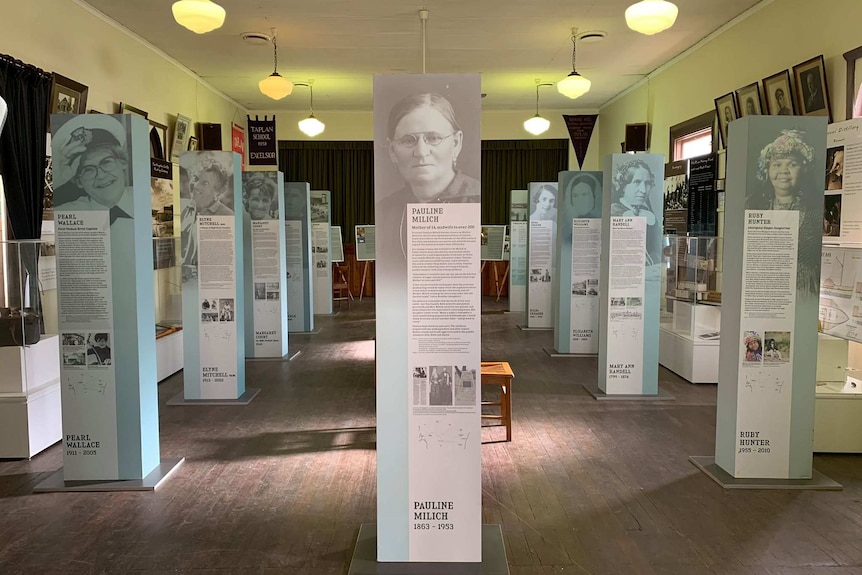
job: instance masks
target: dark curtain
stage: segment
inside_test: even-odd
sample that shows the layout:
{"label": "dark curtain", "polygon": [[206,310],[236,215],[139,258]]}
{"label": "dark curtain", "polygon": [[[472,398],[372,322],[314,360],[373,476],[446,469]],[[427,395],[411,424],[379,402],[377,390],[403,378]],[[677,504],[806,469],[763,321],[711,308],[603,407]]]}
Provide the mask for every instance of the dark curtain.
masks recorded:
{"label": "dark curtain", "polygon": [[[332,194],[332,225],[341,225],[345,242],[352,243],[354,225],[374,223],[373,143],[361,141],[333,141],[327,142],[281,141],[279,145],[279,169],[285,173],[285,181],[309,182],[313,190],[329,190]],[[482,186],[482,224],[508,224],[510,191],[514,189],[526,189],[529,183],[535,181],[557,181],[559,172],[568,169],[568,140],[564,139],[547,140],[491,140],[482,142],[481,174]]]}
{"label": "dark curtain", "polygon": [[527,189],[530,182],[547,181],[558,181],[558,172],[568,170],[569,141],[565,139],[549,139],[545,140],[482,140],[481,174],[482,188],[482,223],[488,225],[509,225],[509,215],[510,191],[518,189]]}
{"label": "dark curtain", "polygon": [[7,103],[9,112],[5,127],[0,138],[0,172],[3,176],[8,218],[13,239],[37,239],[41,236],[42,211],[46,162],[46,148],[49,102],[52,85],[52,76],[37,68],[4,55],[0,55],[0,95]]}
{"label": "dark curtain", "polygon": [[285,175],[285,182],[308,182],[313,190],[327,190],[331,192],[331,223],[342,227],[344,243],[353,243],[354,225],[374,223],[374,204],[373,143],[364,141],[280,141],[279,146],[279,168]]}

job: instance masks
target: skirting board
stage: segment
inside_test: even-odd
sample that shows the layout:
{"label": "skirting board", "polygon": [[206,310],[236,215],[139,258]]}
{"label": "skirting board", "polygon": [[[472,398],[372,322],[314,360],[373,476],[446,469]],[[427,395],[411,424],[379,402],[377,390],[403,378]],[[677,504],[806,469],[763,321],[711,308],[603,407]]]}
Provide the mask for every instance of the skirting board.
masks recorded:
{"label": "skirting board", "polygon": [[259,361],[291,361],[301,354],[301,350],[290,353],[290,352],[284,356],[280,358],[276,357],[268,358],[246,358],[246,361],[258,362]]}
{"label": "skirting board", "polygon": [[823,490],[836,491],[843,490],[843,486],[831,479],[816,470],[812,470],[812,479],[770,479],[736,478],[732,476],[716,464],[714,456],[690,456],[688,460],[708,476],[725,489],[798,490]]}
{"label": "skirting board", "polygon": [[244,406],[249,404],[260,392],[260,388],[246,388],[246,392],[236,399],[184,399],[184,392],[181,392],[165,403],[169,406],[187,405],[208,406],[224,406],[237,405]]}
{"label": "skirting board", "polygon": [[497,524],[482,524],[482,563],[401,563],[377,562],[377,535],[376,524],[362,523],[347,575],[510,575],[503,539],[501,526]]}
{"label": "skirting board", "polygon": [[145,477],[139,480],[75,481],[64,481],[62,468],[52,474],[34,488],[33,493],[80,492],[109,492],[132,491],[154,491],[184,462],[185,458],[166,458],[161,460],[159,465]]}
{"label": "skirting board", "polygon": [[675,400],[675,396],[672,395],[659,389],[657,395],[640,395],[608,394],[598,389],[597,384],[582,384],[584,389],[597,400],[602,401],[670,401]]}
{"label": "skirting board", "polygon": [[331,313],[325,313],[321,314],[317,313],[314,314],[315,317],[333,317],[337,316],[340,312],[342,310],[336,310]]}
{"label": "skirting board", "polygon": [[529,327],[525,325],[519,324],[516,326],[523,331],[552,331],[554,327]]}
{"label": "skirting board", "polygon": [[320,334],[323,328],[319,327],[312,331],[302,332],[288,332],[288,336],[295,335],[315,335]]}
{"label": "skirting board", "polygon": [[586,358],[597,357],[599,354],[573,353],[562,353],[558,352],[554,349],[550,348],[543,348],[547,355],[553,358]]}

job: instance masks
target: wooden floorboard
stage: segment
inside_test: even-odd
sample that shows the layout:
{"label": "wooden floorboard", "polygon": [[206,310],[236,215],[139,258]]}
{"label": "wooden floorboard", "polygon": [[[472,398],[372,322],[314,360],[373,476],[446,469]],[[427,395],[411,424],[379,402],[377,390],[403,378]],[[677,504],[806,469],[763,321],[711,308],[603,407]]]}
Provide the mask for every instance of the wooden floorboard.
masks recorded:
{"label": "wooden floorboard", "polygon": [[[249,406],[163,406],[182,389],[182,373],[159,385],[162,457],[186,457],[186,463],[155,493],[31,494],[33,487],[62,465],[61,449],[56,445],[30,461],[0,461],[0,575],[89,575],[105,573],[164,574],[345,575],[360,524],[376,520],[375,389],[373,378],[374,301],[366,299],[333,317],[318,317],[321,334],[291,336],[291,349],[303,353],[292,362],[248,362],[246,383],[263,391]],[[549,358],[542,349],[553,347],[552,332],[517,330],[517,314],[483,314],[483,360],[508,360],[516,374],[513,390],[513,443],[505,443],[503,427],[483,428],[483,521],[501,524],[512,575],[862,575],[862,456],[815,456],[815,467],[846,487],[842,492],[724,491],[688,462],[688,456],[714,454],[716,385],[691,385],[662,369],[660,387],[676,397],[675,401],[655,403],[596,402],[581,386],[596,380],[597,361],[590,358]],[[487,310],[502,306],[486,299]]]}

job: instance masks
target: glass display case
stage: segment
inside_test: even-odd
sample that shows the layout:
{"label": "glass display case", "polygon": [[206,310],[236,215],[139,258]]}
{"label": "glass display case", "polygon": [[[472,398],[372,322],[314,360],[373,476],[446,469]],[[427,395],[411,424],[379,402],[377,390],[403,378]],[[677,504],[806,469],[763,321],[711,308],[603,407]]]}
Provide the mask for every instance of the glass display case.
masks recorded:
{"label": "glass display case", "polygon": [[0,367],[0,458],[27,458],[35,454],[61,439],[60,376],[60,349],[57,331],[57,269],[54,241],[26,240],[22,241],[0,241]]}
{"label": "glass display case", "polygon": [[153,251],[155,306],[155,331],[157,354],[157,375],[159,382],[183,368],[182,305],[181,239],[177,236],[167,238],[153,238]]}

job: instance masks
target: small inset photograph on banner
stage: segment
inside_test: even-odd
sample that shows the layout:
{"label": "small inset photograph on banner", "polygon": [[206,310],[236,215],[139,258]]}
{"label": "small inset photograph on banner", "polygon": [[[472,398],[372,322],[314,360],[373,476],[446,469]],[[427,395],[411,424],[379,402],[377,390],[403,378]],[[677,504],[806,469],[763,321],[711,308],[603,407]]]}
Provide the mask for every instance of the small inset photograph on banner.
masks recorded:
{"label": "small inset photograph on banner", "polygon": [[550,270],[546,268],[532,268],[530,276],[530,283],[546,283],[551,281]]}
{"label": "small inset photograph on banner", "polygon": [[599,281],[597,277],[593,279],[587,279],[587,296],[599,296],[598,286],[599,288]]}
{"label": "small inset photograph on banner", "polygon": [[476,406],[476,369],[467,369],[467,366],[454,366],[455,376],[454,401],[454,405],[459,406]]}
{"label": "small inset photograph on banner", "polygon": [[81,346],[85,345],[86,339],[84,334],[74,333],[66,333],[62,335],[62,345],[65,347],[70,347]]}
{"label": "small inset photograph on banner", "polygon": [[841,217],[842,195],[838,193],[836,194],[828,194],[824,196],[823,237],[840,237],[841,225]]}
{"label": "small inset photograph on banner", "polygon": [[110,334],[105,332],[95,332],[88,335],[86,364],[89,366],[107,366],[111,365],[111,349]]}
{"label": "small inset photograph on banner", "polygon": [[487,227],[483,226],[481,229],[480,236],[480,245],[485,246],[488,244],[488,234],[489,232]]}
{"label": "small inset photograph on banner", "polygon": [[452,366],[432,366],[428,368],[430,372],[429,389],[429,405],[434,406],[442,406],[453,405],[453,370]]}
{"label": "small inset photograph on banner", "polygon": [[743,344],[744,360],[745,363],[753,364],[754,363],[758,364],[762,363],[763,358],[762,339],[760,333],[756,331],[745,331]]}
{"label": "small inset photograph on banner", "polygon": [[641,307],[644,300],[640,297],[626,297],[626,307]]}
{"label": "small inset photograph on banner", "polygon": [[243,202],[246,210],[252,220],[270,220],[278,218],[278,203],[276,194],[278,186],[277,172],[257,172],[243,178]]}
{"label": "small inset photograph on banner", "polygon": [[87,334],[79,333],[67,333],[62,335],[62,349],[63,365],[75,367],[80,366],[82,367],[86,365],[86,354],[87,348],[86,346]]}
{"label": "small inset photograph on banner", "polygon": [[174,190],[172,180],[159,178],[151,178],[152,200],[152,225],[153,229],[152,233],[154,238],[169,238],[174,236]]}
{"label": "small inset photograph on banner", "polygon": [[664,210],[678,210],[687,209],[688,205],[688,194],[687,177],[684,173],[679,175],[671,176],[666,177],[664,182]]}
{"label": "small inset photograph on banner", "polygon": [[587,281],[579,281],[572,284],[572,295],[576,295],[587,296]]}
{"label": "small inset photograph on banner", "polygon": [[311,222],[316,223],[329,223],[329,209],[327,201],[327,196],[324,194],[316,194],[312,192],[311,197]]}
{"label": "small inset photograph on banner", "polygon": [[528,204],[520,202],[512,202],[510,212],[510,220],[514,222],[515,221],[528,221]]}
{"label": "small inset photograph on banner", "polygon": [[766,363],[787,363],[790,361],[791,347],[791,332],[785,331],[764,331],[764,344],[763,361]]}
{"label": "small inset photograph on banner", "polygon": [[266,283],[262,282],[254,282],[254,296],[255,300],[263,300],[267,299],[266,294]]}
{"label": "small inset photograph on banner", "polygon": [[318,269],[325,269],[328,265],[327,261],[325,260],[317,260],[315,266]]}
{"label": "small inset photograph on banner", "polygon": [[557,211],[556,205],[557,197],[557,190],[555,185],[546,184],[532,190],[530,201],[531,201],[531,206],[530,221],[556,221]]}
{"label": "small inset photograph on banner", "polygon": [[838,146],[827,149],[826,164],[826,170],[825,190],[843,190],[843,171],[845,151],[844,146]]}
{"label": "small inset photograph on banner", "polygon": [[424,367],[414,367],[412,376],[413,382],[413,402],[414,406],[428,406],[428,383],[427,368],[423,366]]}
{"label": "small inset photograph on banner", "polygon": [[356,242],[359,243],[365,243],[366,239],[366,232],[364,227],[357,227],[356,230]]}
{"label": "small inset photograph on banner", "polygon": [[224,154],[213,154],[204,152],[193,155],[191,161],[182,163],[188,171],[191,198],[195,201],[197,216],[229,216],[234,214],[233,198],[234,190],[234,179],[233,166],[230,155]]}
{"label": "small inset photograph on banner", "polygon": [[214,312],[202,312],[201,317],[201,322],[218,322],[218,311]]}
{"label": "small inset photograph on banner", "polygon": [[218,306],[219,322],[234,322],[234,298],[223,298],[218,300]]}
{"label": "small inset photograph on banner", "polygon": [[216,312],[218,311],[217,307],[218,303],[217,299],[209,299],[203,298],[201,305],[201,312]]}
{"label": "small inset photograph on banner", "polygon": [[266,300],[280,300],[280,287],[278,282],[271,282],[266,284]]}
{"label": "small inset photograph on banner", "polygon": [[625,307],[626,303],[625,298],[623,297],[611,297],[610,300],[610,306],[615,307]]}

